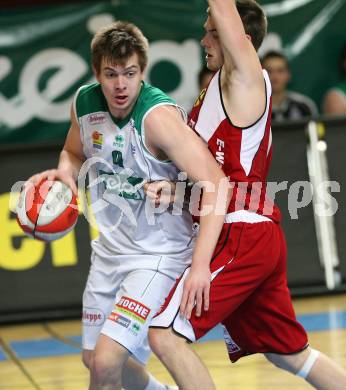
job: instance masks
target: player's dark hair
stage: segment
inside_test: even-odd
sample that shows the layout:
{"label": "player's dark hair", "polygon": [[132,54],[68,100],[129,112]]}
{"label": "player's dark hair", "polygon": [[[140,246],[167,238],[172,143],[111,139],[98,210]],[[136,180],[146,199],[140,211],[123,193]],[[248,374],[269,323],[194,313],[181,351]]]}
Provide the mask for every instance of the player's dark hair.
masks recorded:
{"label": "player's dark hair", "polygon": [[91,54],[92,64],[96,72],[99,73],[100,71],[102,60],[104,59],[111,64],[123,64],[135,53],[137,53],[140,67],[142,72],[147,65],[148,59],[147,53],[148,49],[148,41],[138,27],[131,23],[124,21],[117,21],[100,29],[95,35],[91,43]]}
{"label": "player's dark hair", "polygon": [[266,34],[267,30],[267,20],[263,10],[257,2],[253,0],[236,0],[236,6],[244,26],[245,31],[251,38],[252,43],[256,50],[257,51],[261,45]]}

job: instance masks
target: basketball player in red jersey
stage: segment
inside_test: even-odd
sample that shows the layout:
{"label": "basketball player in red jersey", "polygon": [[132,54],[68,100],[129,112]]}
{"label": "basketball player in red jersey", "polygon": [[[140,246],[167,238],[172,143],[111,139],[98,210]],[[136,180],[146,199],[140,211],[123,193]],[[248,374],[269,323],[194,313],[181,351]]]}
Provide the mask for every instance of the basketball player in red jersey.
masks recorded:
{"label": "basketball player in red jersey", "polygon": [[266,32],[266,19],[260,6],[254,0],[209,0],[208,17],[205,26],[206,33],[201,42],[206,52],[208,68],[216,72],[207,89],[201,92],[190,115],[190,125],[205,141],[233,185],[233,195],[223,229],[210,264],[203,259],[195,257],[190,268],[184,273],[168,297],[164,306],[151,324],[150,337],[151,347],[168,369],[176,381],[180,390],[206,390],[215,388],[207,370],[185,340],[194,341],[200,338],[218,323],[223,324],[225,341],[232,363],[247,354],[264,353],[267,359],[277,366],[302,377],[317,389],[346,389],[346,373],[325,355],[309,347],[306,333],[295,317],[286,280],[286,252],[285,241],[280,225],[280,211],[266,198],[266,180],[271,158],[271,86],[267,73],[263,71],[256,51],[261,44]]}

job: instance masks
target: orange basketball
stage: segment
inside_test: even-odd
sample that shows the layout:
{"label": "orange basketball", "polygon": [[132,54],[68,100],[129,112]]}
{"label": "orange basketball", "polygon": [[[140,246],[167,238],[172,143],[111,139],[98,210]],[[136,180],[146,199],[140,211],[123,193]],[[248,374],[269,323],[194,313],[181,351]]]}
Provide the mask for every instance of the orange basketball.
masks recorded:
{"label": "orange basketball", "polygon": [[44,180],[36,186],[29,185],[21,191],[16,210],[18,223],[26,234],[34,238],[45,241],[52,241],[61,238],[73,229],[77,221],[78,213],[77,201],[70,188],[60,181],[52,181]]}

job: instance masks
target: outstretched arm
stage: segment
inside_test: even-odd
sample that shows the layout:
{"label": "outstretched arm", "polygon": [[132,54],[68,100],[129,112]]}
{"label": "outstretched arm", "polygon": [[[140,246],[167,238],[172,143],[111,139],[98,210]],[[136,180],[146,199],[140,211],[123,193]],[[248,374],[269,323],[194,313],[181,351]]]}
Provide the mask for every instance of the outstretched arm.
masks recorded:
{"label": "outstretched arm", "polygon": [[[251,36],[245,32],[242,20],[238,11],[235,0],[209,0],[208,19],[205,25],[206,32],[206,36],[202,42],[208,53],[208,45],[213,51],[213,48],[220,46],[223,56],[223,64],[221,76],[221,85],[225,109],[233,123],[241,127],[246,127],[251,125],[258,120],[263,113],[265,108],[265,87],[262,69],[255,47],[253,45]],[[253,22],[262,33],[256,32],[252,34],[254,39],[260,39],[265,32],[266,24],[266,20],[260,8],[257,9],[258,14],[257,21]],[[257,31],[255,26],[254,30]]]}
{"label": "outstretched arm", "polygon": [[149,147],[161,150],[171,159],[180,170],[184,171],[193,182],[200,182],[203,189],[202,200],[202,207],[206,205],[212,210],[200,219],[200,229],[193,255],[191,272],[188,280],[185,284],[181,311],[189,316],[195,301],[197,302],[197,314],[201,313],[202,302],[204,301],[204,309],[208,310],[209,302],[210,272],[209,267],[212,255],[221,231],[224,221],[224,217],[228,204],[228,199],[223,198],[222,208],[217,202],[223,186],[228,186],[228,180],[208,150],[205,144],[183,121],[180,114],[173,106],[160,106],[152,111],[145,120],[146,143]]}
{"label": "outstretched arm", "polygon": [[254,82],[258,82],[258,77],[263,80],[260,62],[256,50],[251,42],[251,38],[245,31],[241,18],[237,9],[235,0],[209,0],[209,14],[215,26],[217,33],[224,55],[224,65],[227,71],[234,69],[236,76],[240,78],[242,82],[251,86]]}

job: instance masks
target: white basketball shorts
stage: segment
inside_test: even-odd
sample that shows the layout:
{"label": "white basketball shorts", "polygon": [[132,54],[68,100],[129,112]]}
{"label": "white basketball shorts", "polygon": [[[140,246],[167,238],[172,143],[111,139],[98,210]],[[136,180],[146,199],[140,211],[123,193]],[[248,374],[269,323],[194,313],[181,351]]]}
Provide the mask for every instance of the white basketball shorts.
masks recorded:
{"label": "white basketball shorts", "polygon": [[101,256],[93,251],[91,267],[83,296],[83,349],[93,350],[101,333],[111,338],[129,350],[138,361],[145,364],[149,358],[150,352],[147,337],[149,324],[153,316],[158,312],[175,281],[185,269],[187,263],[191,262],[192,251],[190,250],[183,254],[186,259],[152,255],[125,255]]}

